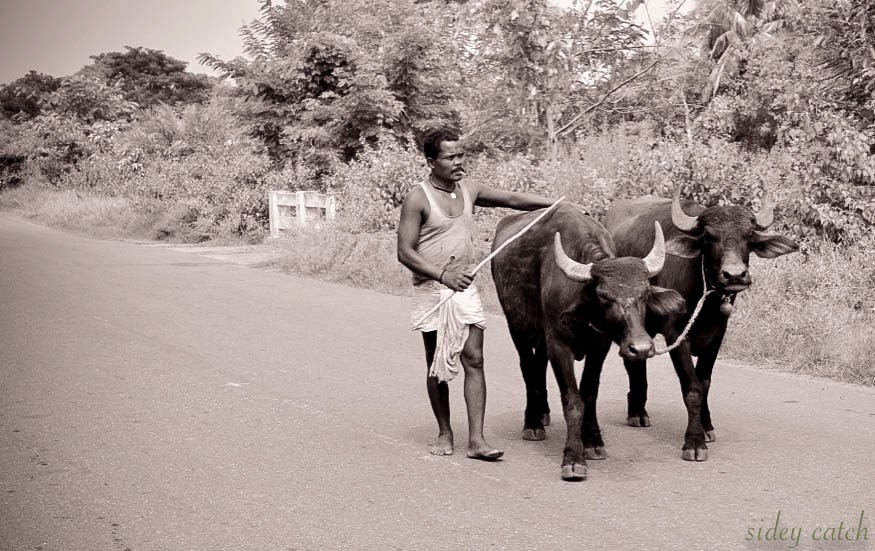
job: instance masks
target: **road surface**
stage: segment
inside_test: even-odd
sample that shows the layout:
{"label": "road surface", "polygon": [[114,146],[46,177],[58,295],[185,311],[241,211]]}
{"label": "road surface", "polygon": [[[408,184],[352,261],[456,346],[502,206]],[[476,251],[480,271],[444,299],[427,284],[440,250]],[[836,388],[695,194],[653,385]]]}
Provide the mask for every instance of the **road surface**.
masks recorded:
{"label": "road surface", "polygon": [[711,396],[717,435],[707,463],[681,461],[685,413],[674,373],[664,356],[652,364],[649,409],[654,425],[646,429],[625,427],[625,374],[614,352],[605,368],[599,408],[609,459],[589,462],[589,480],[576,484],[559,480],[564,427],[554,381],[549,382],[554,422],[544,443],[520,440],[524,388],[502,317],[489,316],[485,354],[488,386],[487,439],[506,450],[505,460],[491,464],[464,458],[465,420],[461,380],[452,382],[453,417],[458,449],[455,456],[439,458],[427,454],[436,429],[426,398],[420,337],[408,329],[409,299],[319,282],[233,262],[203,249],[87,239],[0,215],[0,550],[40,551],[471,549],[570,550],[875,549],[875,391],[718,361]]}

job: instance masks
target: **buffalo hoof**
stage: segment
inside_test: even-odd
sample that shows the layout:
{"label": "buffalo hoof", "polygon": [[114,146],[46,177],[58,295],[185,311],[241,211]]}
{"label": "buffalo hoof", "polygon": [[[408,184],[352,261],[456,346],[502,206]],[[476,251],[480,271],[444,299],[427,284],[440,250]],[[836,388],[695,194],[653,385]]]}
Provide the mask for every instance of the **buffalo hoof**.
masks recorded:
{"label": "buffalo hoof", "polygon": [[686,461],[691,461],[702,462],[708,460],[708,452],[707,448],[700,448],[696,449],[686,449],[682,451],[682,459]]}
{"label": "buffalo hoof", "polygon": [[524,428],[522,432],[522,439],[529,441],[540,441],[545,440],[546,436],[545,430],[542,428]]}
{"label": "buffalo hoof", "polygon": [[564,465],[561,468],[561,474],[562,480],[569,481],[581,481],[586,479],[587,467],[583,464],[576,464]]}
{"label": "buffalo hoof", "polygon": [[605,448],[601,446],[596,447],[588,448],[584,448],[585,459],[590,460],[602,460],[607,458],[607,454]]}
{"label": "buffalo hoof", "polygon": [[648,415],[642,415],[638,416],[629,416],[627,419],[627,425],[634,427],[650,427],[651,423]]}
{"label": "buffalo hoof", "polygon": [[551,422],[551,417],[549,412],[542,415],[542,425],[545,427],[550,426]]}
{"label": "buffalo hoof", "polygon": [[716,432],[713,430],[705,432],[706,442],[715,442],[716,440]]}

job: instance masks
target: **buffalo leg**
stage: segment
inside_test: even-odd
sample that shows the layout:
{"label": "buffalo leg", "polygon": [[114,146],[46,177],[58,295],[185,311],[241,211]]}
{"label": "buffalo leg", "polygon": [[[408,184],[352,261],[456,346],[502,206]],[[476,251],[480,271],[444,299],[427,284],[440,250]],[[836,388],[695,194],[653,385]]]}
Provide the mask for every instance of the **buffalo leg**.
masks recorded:
{"label": "buffalo leg", "polygon": [[544,427],[549,426],[551,422],[550,415],[550,410],[546,385],[548,356],[545,342],[540,342],[534,349],[534,358],[537,369],[535,372],[539,378],[533,382],[540,390],[537,396],[542,414],[541,421]]}
{"label": "buffalo leg", "polygon": [[585,359],[583,373],[581,378],[579,391],[584,404],[584,415],[582,433],[585,457],[591,460],[601,460],[607,457],[597,418],[597,410],[596,406],[603,364],[612,342],[599,335],[592,335]]}
{"label": "buffalo leg", "polygon": [[707,461],[708,455],[705,434],[701,420],[701,410],[704,399],[703,389],[695,370],[690,352],[689,343],[685,341],[677,348],[669,352],[680,382],[684,402],[688,415],[688,422],[682,454],[682,459],[690,461]]}
{"label": "buffalo leg", "polygon": [[624,364],[629,380],[629,391],[627,395],[627,425],[635,427],[649,427],[651,424],[649,416],[645,408],[647,397],[648,386],[646,370],[646,360],[639,361],[624,359]]}
{"label": "buffalo leg", "polygon": [[536,441],[544,440],[546,436],[544,425],[545,416],[549,415],[549,409],[547,405],[546,386],[547,355],[544,345],[534,346],[530,339],[522,332],[511,330],[511,337],[520,358],[520,367],[526,388],[526,397],[527,401],[524,416],[524,424],[522,435],[523,440]]}
{"label": "buffalo leg", "polygon": [[708,399],[709,392],[711,384],[712,373],[720,347],[722,340],[722,336],[711,343],[699,356],[696,365],[696,373],[703,390],[703,401],[701,409],[701,421],[707,442],[712,442],[716,441],[716,433],[712,422]]}
{"label": "buffalo leg", "polygon": [[562,480],[579,481],[586,478],[586,465],[583,444],[581,437],[585,407],[576,383],[573,355],[570,349],[557,342],[548,343],[548,354],[550,363],[553,368],[560,394],[567,428],[566,444],[564,450],[561,471]]}

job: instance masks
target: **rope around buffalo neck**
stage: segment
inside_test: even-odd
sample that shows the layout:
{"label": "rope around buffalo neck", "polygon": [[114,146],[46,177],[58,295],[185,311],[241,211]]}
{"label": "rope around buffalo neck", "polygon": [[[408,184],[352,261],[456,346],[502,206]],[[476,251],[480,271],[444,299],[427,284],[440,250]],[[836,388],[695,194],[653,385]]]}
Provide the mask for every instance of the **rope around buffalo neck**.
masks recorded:
{"label": "rope around buffalo neck", "polygon": [[[699,300],[690,319],[682,332],[674,343],[669,346],[662,346],[658,343],[655,344],[655,354],[659,355],[667,353],[677,348],[686,337],[696,319],[700,313],[703,306],[708,295],[715,292],[715,289],[708,289],[708,285],[705,270],[703,257],[702,261],[703,295]],[[660,334],[655,338],[664,343],[664,337]]]}

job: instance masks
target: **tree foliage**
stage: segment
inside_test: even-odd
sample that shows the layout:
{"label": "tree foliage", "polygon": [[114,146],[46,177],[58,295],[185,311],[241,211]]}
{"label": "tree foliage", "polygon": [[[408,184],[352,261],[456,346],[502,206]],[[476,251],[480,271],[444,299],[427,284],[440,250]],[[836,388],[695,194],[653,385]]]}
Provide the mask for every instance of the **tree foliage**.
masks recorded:
{"label": "tree foliage", "polygon": [[0,116],[21,121],[31,119],[40,114],[48,97],[61,86],[61,79],[34,71],[29,71],[27,74],[8,84],[0,86]]}
{"label": "tree foliage", "polygon": [[90,124],[100,121],[113,121],[131,118],[138,106],[134,103],[127,100],[118,86],[110,85],[98,78],[78,74],[62,80],[61,86],[46,99],[46,110],[65,117],[73,117],[86,124]]}
{"label": "tree foliage", "polygon": [[290,2],[278,7],[264,1],[261,17],[242,30],[246,51],[252,58],[224,61],[203,53],[202,60],[235,80],[245,101],[243,109],[255,136],[264,141],[277,161],[310,162],[329,170],[335,161],[350,161],[368,143],[374,143],[383,134],[407,139],[419,127],[437,122],[451,124],[459,119],[452,102],[454,87],[441,70],[441,60],[425,20],[415,15],[424,8],[410,1],[346,2],[338,0],[326,0],[321,2]]}
{"label": "tree foliage", "polygon": [[875,44],[875,3],[868,0],[826,0],[817,3],[805,17],[800,17],[801,34],[812,40],[816,64],[823,74],[815,81],[832,93],[843,109],[848,110],[871,129],[875,129]]}
{"label": "tree foliage", "polygon": [[211,86],[207,76],[186,72],[186,63],[166,55],[163,51],[142,47],[134,47],[126,46],[126,52],[109,52],[91,56],[93,63],[84,67],[80,72],[86,76],[96,78],[110,86],[116,87],[127,101],[135,103],[142,108],[148,108],[161,103],[172,105],[179,104],[202,103],[207,99]]}
{"label": "tree foliage", "polygon": [[485,27],[478,36],[482,55],[473,66],[471,83],[489,82],[486,95],[481,92],[477,125],[482,141],[498,141],[518,150],[544,149],[550,157],[556,157],[560,140],[574,135],[583,119],[581,112],[598,103],[599,92],[605,92],[630,56],[633,47],[639,45],[644,36],[643,30],[631,20],[629,10],[620,3],[607,0],[592,1],[566,9],[546,0],[488,0],[473,5],[471,9],[483,19]]}

